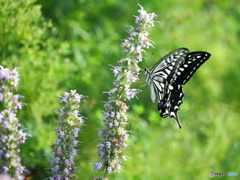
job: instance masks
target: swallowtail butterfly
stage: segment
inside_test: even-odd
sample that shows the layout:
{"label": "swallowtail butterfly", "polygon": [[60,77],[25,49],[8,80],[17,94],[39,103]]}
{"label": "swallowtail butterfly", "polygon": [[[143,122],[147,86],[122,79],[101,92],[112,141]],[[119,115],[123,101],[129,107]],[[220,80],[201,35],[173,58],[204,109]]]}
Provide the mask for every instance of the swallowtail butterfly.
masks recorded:
{"label": "swallowtail butterfly", "polygon": [[177,112],[180,108],[181,103],[182,105],[184,95],[183,90],[181,85],[186,84],[196,71],[211,55],[210,53],[202,51],[190,52],[185,48],[180,48],[171,52],[158,61],[151,70],[145,67],[146,82],[150,85],[151,98],[154,103],[158,98],[158,111],[160,112],[160,116],[165,118],[167,117],[174,118],[177,122],[180,129],[182,127],[177,115]]}

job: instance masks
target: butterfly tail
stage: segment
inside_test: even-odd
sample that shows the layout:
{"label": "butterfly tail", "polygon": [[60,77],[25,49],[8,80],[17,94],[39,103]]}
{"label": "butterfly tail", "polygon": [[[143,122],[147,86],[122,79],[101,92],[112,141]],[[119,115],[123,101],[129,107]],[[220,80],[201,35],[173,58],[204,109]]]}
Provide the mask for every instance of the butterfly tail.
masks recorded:
{"label": "butterfly tail", "polygon": [[177,114],[174,115],[176,116],[170,116],[175,119],[179,127],[180,130],[182,127],[179,119],[178,118]]}

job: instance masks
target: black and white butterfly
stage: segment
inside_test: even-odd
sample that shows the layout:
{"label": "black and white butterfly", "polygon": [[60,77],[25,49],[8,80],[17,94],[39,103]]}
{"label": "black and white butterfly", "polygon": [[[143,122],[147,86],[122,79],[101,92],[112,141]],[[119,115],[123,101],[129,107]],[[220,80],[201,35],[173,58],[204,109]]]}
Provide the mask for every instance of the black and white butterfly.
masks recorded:
{"label": "black and white butterfly", "polygon": [[184,95],[183,90],[181,85],[186,84],[196,71],[211,55],[210,53],[202,51],[190,52],[185,48],[180,48],[171,52],[158,61],[151,70],[145,67],[146,82],[150,85],[151,98],[154,103],[158,98],[158,111],[160,112],[160,116],[165,118],[167,117],[174,118],[177,122],[180,129],[181,125],[176,112],[180,109],[180,105],[182,104]]}

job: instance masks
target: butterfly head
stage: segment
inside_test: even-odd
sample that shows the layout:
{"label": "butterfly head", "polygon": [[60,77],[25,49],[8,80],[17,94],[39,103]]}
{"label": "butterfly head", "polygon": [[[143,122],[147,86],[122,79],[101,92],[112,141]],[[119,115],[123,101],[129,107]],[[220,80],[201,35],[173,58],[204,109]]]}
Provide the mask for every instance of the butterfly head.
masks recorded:
{"label": "butterfly head", "polygon": [[148,68],[144,68],[145,73],[149,72],[150,74],[150,70]]}

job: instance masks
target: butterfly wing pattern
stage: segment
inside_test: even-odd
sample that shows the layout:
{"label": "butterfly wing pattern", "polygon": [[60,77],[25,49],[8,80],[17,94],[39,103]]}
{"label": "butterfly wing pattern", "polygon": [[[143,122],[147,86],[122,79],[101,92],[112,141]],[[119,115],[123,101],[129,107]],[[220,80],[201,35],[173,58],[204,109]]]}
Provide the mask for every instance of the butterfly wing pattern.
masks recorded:
{"label": "butterfly wing pattern", "polygon": [[187,83],[196,71],[211,55],[210,53],[202,51],[193,52],[189,52],[189,50],[185,48],[180,48],[171,52],[158,61],[151,70],[145,67],[146,82],[150,85],[151,97],[152,101],[155,102],[157,98],[159,102],[157,107],[160,114],[160,116],[165,118],[167,117],[174,118],[178,124],[179,128],[181,128],[181,124],[178,118],[177,113],[180,109],[180,105],[182,104],[184,95],[183,90],[181,85],[183,85]]}

